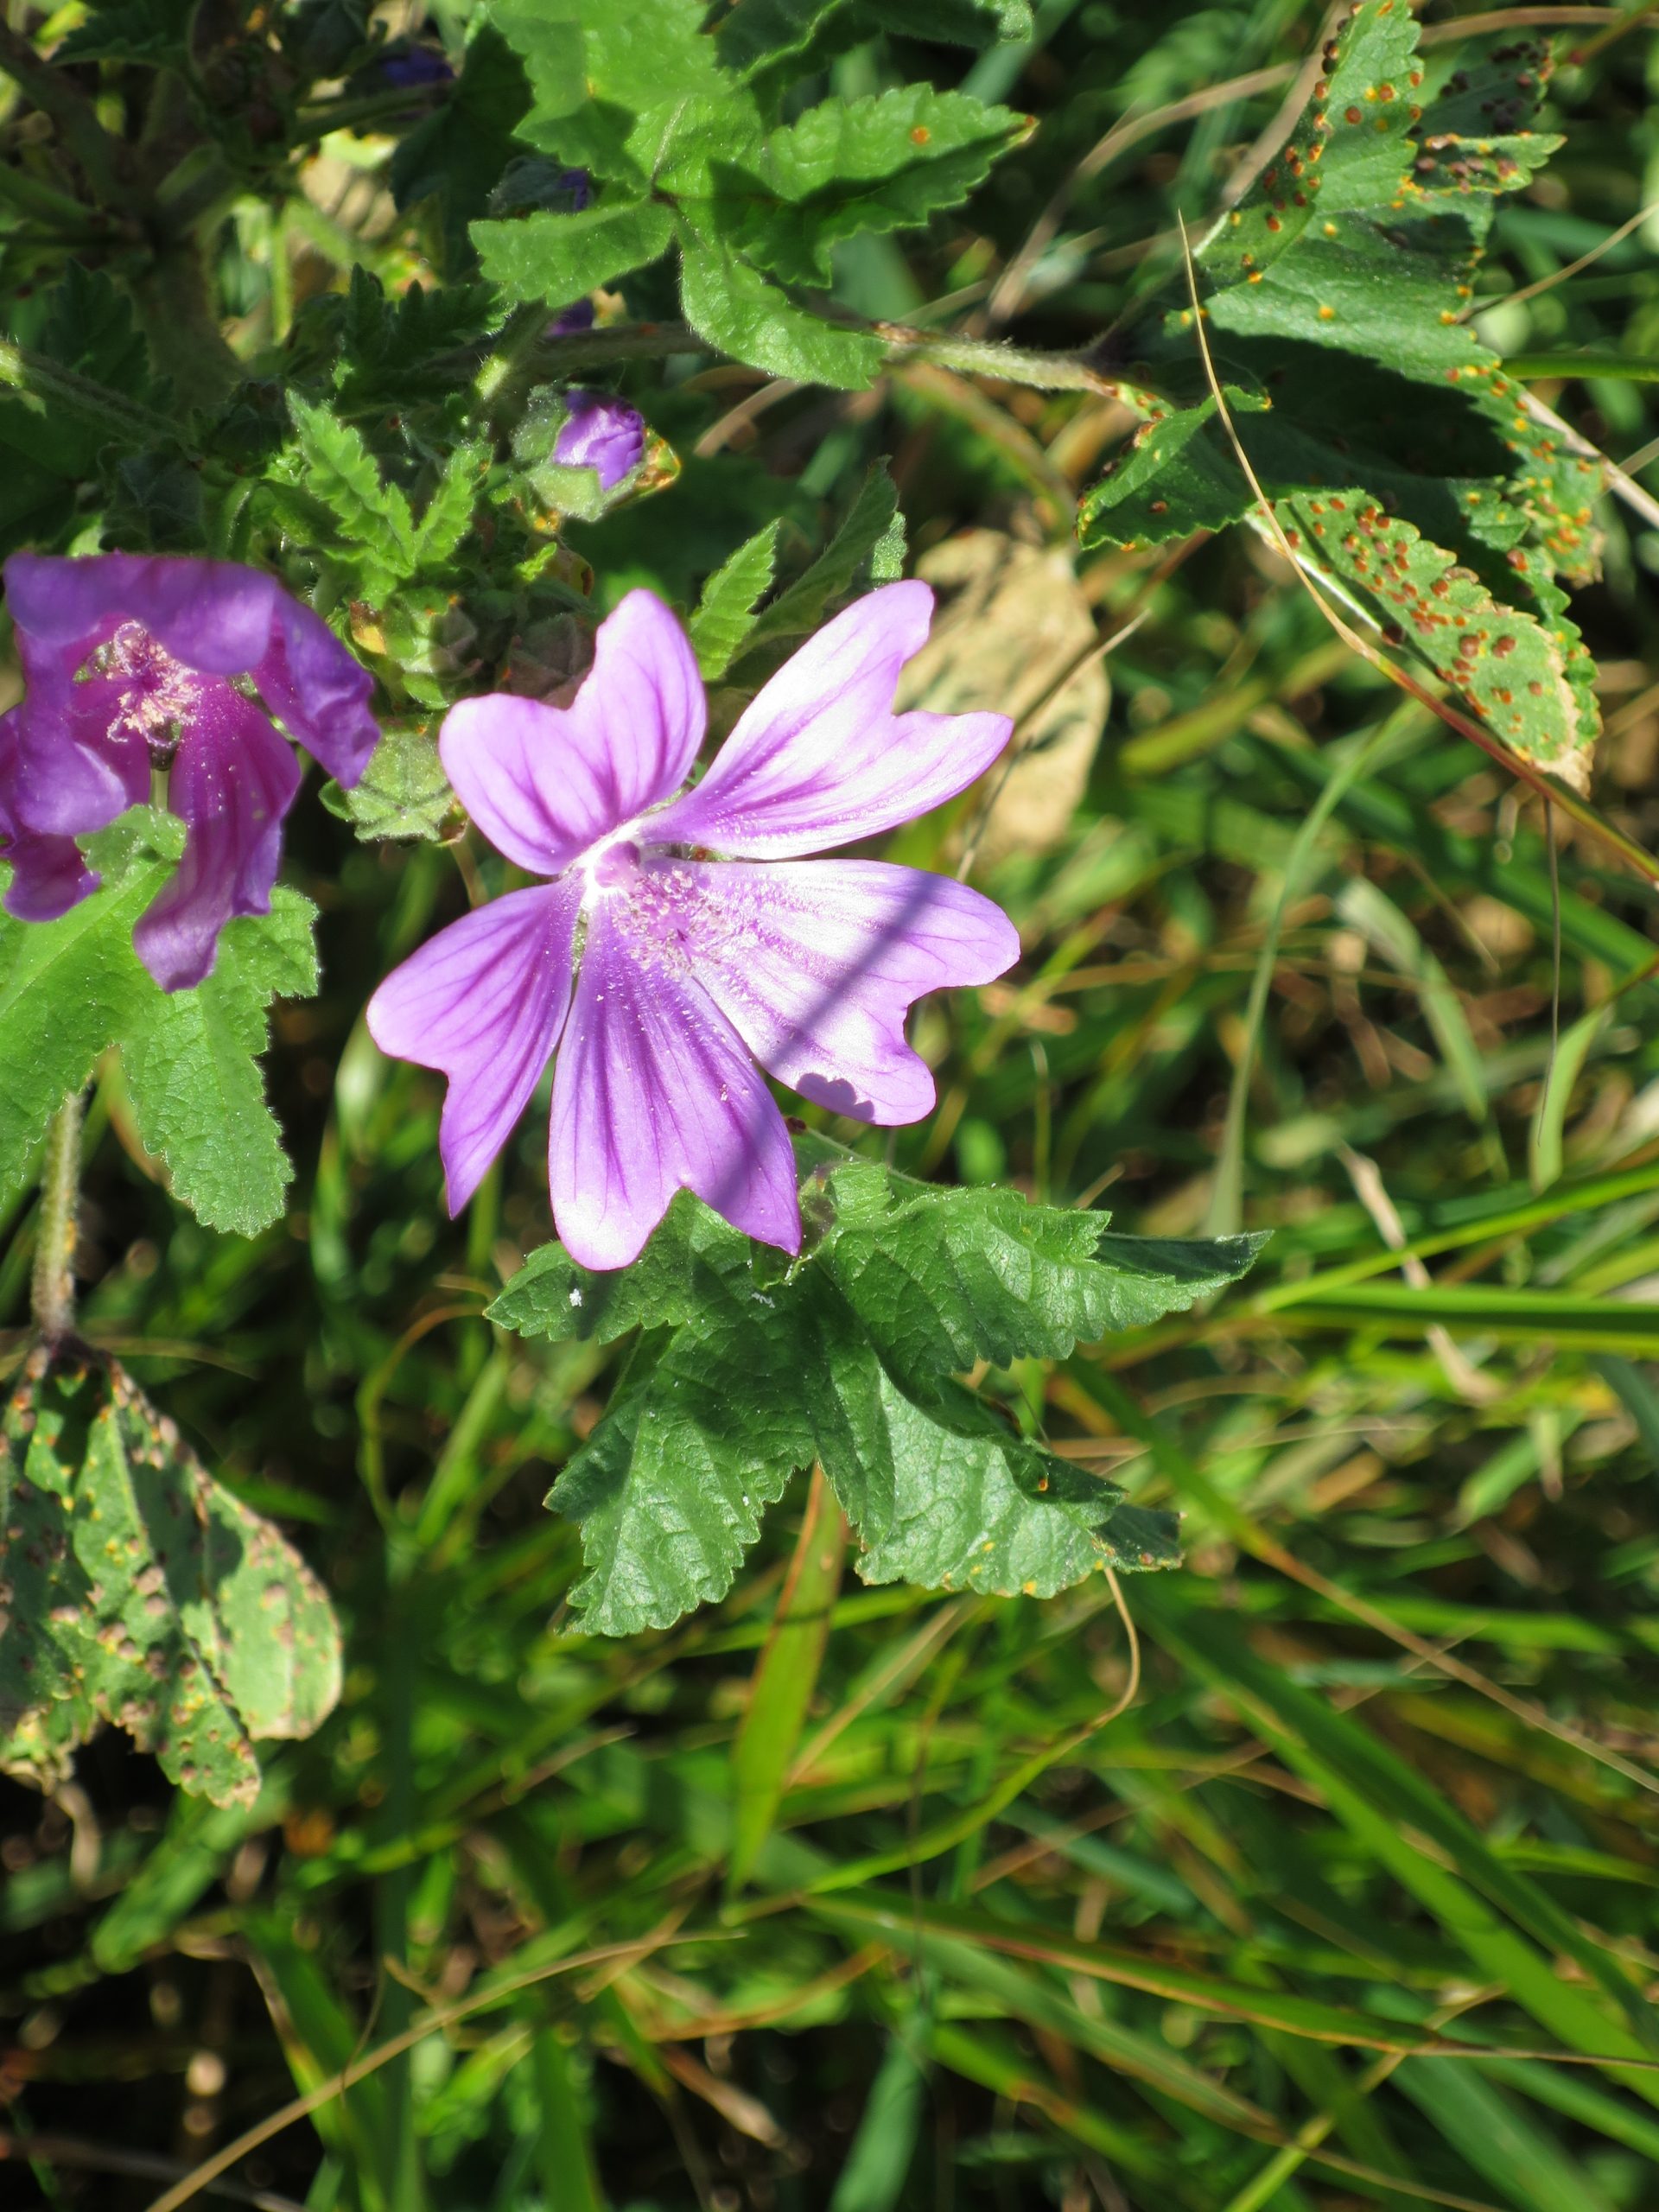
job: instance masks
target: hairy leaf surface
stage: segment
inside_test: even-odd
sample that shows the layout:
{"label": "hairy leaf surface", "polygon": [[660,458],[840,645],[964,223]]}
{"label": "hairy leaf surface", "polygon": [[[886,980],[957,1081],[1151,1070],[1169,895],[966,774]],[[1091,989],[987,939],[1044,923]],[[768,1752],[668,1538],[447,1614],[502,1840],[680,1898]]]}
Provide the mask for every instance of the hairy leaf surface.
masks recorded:
{"label": "hairy leaf surface", "polygon": [[758,1530],[760,1514],[799,1470],[818,1459],[860,1537],[859,1571],[865,1581],[1052,1594],[1100,1567],[1168,1566],[1177,1556],[1171,1516],[1125,1511],[1122,1491],[1051,1452],[958,1376],[980,1361],[1065,1354],[1079,1338],[1143,1324],[1234,1281],[1249,1265],[1261,1240],[1239,1237],[1215,1244],[1112,1236],[1102,1216],[1029,1205],[1014,1192],[921,1185],[871,1162],[847,1160],[803,1187],[804,1213],[817,1239],[795,1264],[752,1243],[684,1192],[632,1268],[598,1275],[577,1267],[556,1243],[537,1252],[491,1307],[490,1319],[531,1338],[607,1341],[643,1331],[606,1416],[556,1484],[549,1503],[580,1524],[588,1573],[571,1595],[583,1624],[610,1635],[666,1624],[695,1605],[722,1596]]}

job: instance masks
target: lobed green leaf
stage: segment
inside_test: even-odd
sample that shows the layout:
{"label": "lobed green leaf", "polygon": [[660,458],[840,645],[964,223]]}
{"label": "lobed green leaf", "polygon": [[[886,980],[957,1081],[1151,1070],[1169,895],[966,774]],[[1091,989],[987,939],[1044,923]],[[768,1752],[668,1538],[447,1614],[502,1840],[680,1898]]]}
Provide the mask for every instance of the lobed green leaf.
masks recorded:
{"label": "lobed green leaf", "polygon": [[479,220],[471,230],[486,276],[510,300],[538,300],[552,309],[571,304],[594,290],[658,259],[673,239],[673,222],[668,208],[656,200],[620,199],[568,214],[542,209],[518,219]]}
{"label": "lobed green leaf", "polygon": [[980,1361],[1065,1354],[1081,1338],[1145,1323],[1235,1281],[1251,1263],[1260,1238],[1209,1244],[1110,1236],[1101,1216],[1028,1205],[1016,1193],[923,1186],[873,1163],[847,1160],[803,1192],[816,1239],[803,1260],[787,1267],[683,1192],[633,1268],[601,1275],[579,1268],[556,1243],[537,1252],[490,1308],[491,1319],[532,1338],[607,1341],[644,1332],[607,1415],[555,1484],[549,1503],[580,1524],[588,1572],[570,1599],[584,1625],[610,1635],[669,1623],[696,1604],[722,1596],[758,1528],[760,1509],[816,1459],[857,1533],[862,1580],[1050,1595],[1103,1566],[1141,1569],[1173,1564],[1178,1554],[1172,1516],[1125,1508],[1122,1491],[1020,1434],[995,1406],[956,1378]]}
{"label": "lobed green leaf", "polygon": [[772,582],[781,523],[774,518],[742,543],[706,584],[687,627],[704,679],[710,681],[719,678],[739,654],[755,626],[755,606]]}
{"label": "lobed green leaf", "polygon": [[323,802],[336,817],[351,821],[362,839],[436,842],[458,817],[458,802],[443,769],[434,736],[425,726],[392,725],[384,732],[360,779],[349,791],[332,783],[323,788]]}
{"label": "lobed green leaf", "polygon": [[769,136],[758,164],[760,177],[775,197],[772,204],[752,198],[729,232],[739,248],[787,282],[827,286],[832,277],[831,252],[836,242],[860,233],[917,227],[936,212],[960,202],[982,182],[996,159],[1029,134],[1030,119],[958,92],[942,92],[925,84],[911,84],[854,101],[826,100]]}
{"label": "lobed green leaf", "polygon": [[251,1236],[279,1217],[292,1171],[267,1102],[258,1061],[268,1043],[267,1008],[274,996],[312,996],[319,981],[313,933],[317,909],[303,895],[279,887],[273,892],[269,915],[233,919],[221,935],[213,969],[196,988],[168,994],[154,988],[142,996],[121,1032],[123,1068],[145,1149],[167,1163],[171,1190],[209,1227]]}
{"label": "lobed green leaf", "polygon": [[148,846],[140,845],[107,868],[102,887],[55,921],[22,924],[0,914],[0,1029],[7,1046],[0,1058],[0,1194],[23,1183],[49,1121],[67,1096],[86,1086],[99,1055],[137,1020],[156,988],[131,951],[132,926],[166,880],[169,861]]}

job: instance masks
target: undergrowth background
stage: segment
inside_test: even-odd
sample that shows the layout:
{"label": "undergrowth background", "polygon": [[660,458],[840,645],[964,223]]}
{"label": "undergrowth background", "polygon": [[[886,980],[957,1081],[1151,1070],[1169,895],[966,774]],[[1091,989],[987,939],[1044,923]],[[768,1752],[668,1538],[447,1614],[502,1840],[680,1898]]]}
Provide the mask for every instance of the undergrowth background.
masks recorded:
{"label": "undergrowth background", "polygon": [[[0,2195],[8,2204],[137,2210],[213,2150],[438,2008],[523,1983],[278,2132],[233,2171],[219,2201],[385,2212],[1090,2207],[1216,2212],[1422,2205],[1629,2212],[1659,2202],[1659,2046],[1646,2002],[1659,1966],[1659,1068],[1648,889],[1482,756],[1350,655],[1275,553],[1248,535],[1072,556],[1074,501],[1125,423],[1109,397],[1034,393],[918,360],[848,396],[683,359],[624,385],[683,462],[668,487],[568,535],[607,602],[643,581],[681,601],[769,516],[804,559],[888,454],[916,566],[947,596],[930,697],[1031,709],[1095,634],[1123,634],[982,823],[972,800],[894,840],[894,857],[954,868],[967,838],[1023,935],[1015,976],[925,1011],[941,1110],[893,1141],[899,1166],[1103,1206],[1136,1232],[1274,1231],[1255,1274],[1208,1310],[996,1381],[1061,1452],[1183,1514],[1185,1567],[1114,1593],[1098,1580],[1046,1604],[841,1586],[772,1834],[731,1897],[732,1751],[809,1497],[792,1491],[724,1605],[619,1644],[564,1632],[578,1541],[541,1498],[604,1404],[614,1356],[493,1332],[481,1309],[549,1228],[535,1117],[460,1224],[442,1214],[433,1079],[376,1055],[358,1013],[385,969],[465,898],[448,849],[367,848],[315,805],[290,824],[289,874],[321,906],[322,995],[276,1014],[273,1094],[299,1173],[290,1217],[252,1242],[200,1229],[154,1183],[113,1074],[91,1108],[83,1314],[239,1496],[282,1520],[327,1580],[348,1629],[346,1694],[321,1735],[270,1758],[257,1807],[225,1811],[169,1793],[154,1764],[106,1733],[54,1802],[0,1783]],[[1179,264],[1177,215],[1200,224],[1243,162],[1260,159],[1322,15],[1295,0],[1163,9],[1045,0],[1034,48],[925,51],[934,76],[1030,111],[1039,127],[958,218],[843,251],[838,294],[855,311],[1077,347]],[[1561,25],[1544,122],[1565,149],[1497,218],[1481,332],[1582,435],[1627,464],[1638,496],[1605,505],[1605,578],[1574,598],[1601,671],[1596,804],[1650,850],[1659,842],[1656,439],[1659,216],[1570,273],[1655,191],[1659,41],[1639,10],[1523,8],[1478,20]],[[228,221],[218,265],[226,334],[246,357],[358,263],[394,284],[454,266],[435,202],[398,214],[384,188],[391,140],[344,132],[322,146],[290,211]],[[21,1207],[0,1267],[0,1326],[22,1329],[32,1236]],[[1639,2063],[1411,2056],[1447,2029],[1465,2042]],[[879,89],[892,57],[879,40],[835,64],[840,89]],[[1613,2050],[1595,1985],[1618,1992],[1631,2040]],[[1431,5],[1437,36],[1476,19]]]}

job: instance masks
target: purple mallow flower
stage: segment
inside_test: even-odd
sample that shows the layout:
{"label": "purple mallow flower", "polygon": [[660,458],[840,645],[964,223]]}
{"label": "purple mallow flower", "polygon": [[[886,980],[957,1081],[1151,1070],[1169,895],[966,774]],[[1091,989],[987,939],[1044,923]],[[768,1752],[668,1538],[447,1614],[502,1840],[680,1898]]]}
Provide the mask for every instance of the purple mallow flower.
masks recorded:
{"label": "purple mallow flower", "polygon": [[264,574],[229,562],[108,554],[76,559],[17,554],[4,563],[3,581],[27,686],[23,702],[0,721],[0,852],[14,870],[4,906],[16,918],[37,921],[61,915],[98,886],[73,842],[151,796],[153,770],[168,771],[168,804],[188,831],[179,869],[136,925],[134,946],[157,983],[170,991],[198,984],[213,967],[219,931],[232,916],[267,912],[280,857],[282,822],[298,790],[302,770],[272,717],[344,785],[357,782],[378,736],[368,704],[372,679],[321,620]]}
{"label": "purple mallow flower", "polygon": [[575,388],[565,394],[566,417],[556,437],[552,458],[559,465],[591,467],[596,471],[601,492],[610,490],[639,464],[645,450],[645,426],[640,413],[620,399]]}
{"label": "purple mallow flower", "polygon": [[933,1105],[933,1079],[903,1034],[907,1008],[928,990],[990,981],[1018,957],[1017,933],[996,906],[957,881],[875,861],[799,858],[890,829],[963,791],[1007,744],[1006,716],[893,712],[898,671],[925,641],[933,595],[908,581],[874,590],[820,632],[760,691],[700,783],[686,784],[707,726],[695,657],[675,616],[648,591],[632,591],[598,630],[594,665],[568,710],[507,694],[466,701],[448,715],[439,745],[445,768],[478,828],[507,859],[547,881],[499,898],[445,929],[379,986],[367,1022],[381,1049],[448,1077],[440,1141],[452,1212],[464,1205],[509,1135],[556,1048],[549,1175],[558,1232],[580,1264],[609,1269],[633,1260],[679,1188],[689,1188],[744,1232],[792,1253],[801,1243],[795,1168],[785,1120],[753,1062],[807,1097],[875,1124],[911,1122]]}

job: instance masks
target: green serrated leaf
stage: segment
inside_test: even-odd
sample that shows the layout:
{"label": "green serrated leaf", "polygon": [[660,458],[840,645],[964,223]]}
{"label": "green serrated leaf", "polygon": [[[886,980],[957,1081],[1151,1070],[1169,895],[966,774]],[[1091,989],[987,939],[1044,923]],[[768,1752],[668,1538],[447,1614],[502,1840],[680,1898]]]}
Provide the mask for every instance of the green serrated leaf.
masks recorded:
{"label": "green serrated leaf", "polygon": [[0,914],[0,1031],[6,1046],[0,1056],[0,1194],[23,1182],[49,1120],[67,1095],[85,1086],[98,1057],[129,1026],[156,988],[132,953],[133,925],[166,880],[169,861],[147,849],[131,853],[124,864],[108,858],[110,832],[93,862],[105,868],[103,887],[54,922],[23,924]]}
{"label": "green serrated leaf", "polygon": [[757,1287],[745,1251],[734,1265],[705,1267],[697,1277],[697,1312],[622,1396],[557,1480],[548,1503],[580,1527],[588,1573],[569,1595],[583,1627],[611,1636],[664,1627],[697,1604],[723,1597],[760,1528],[761,1512],[814,1456],[814,1438],[801,1387],[807,1352],[798,1338],[792,1306]]}
{"label": "green serrated leaf", "polygon": [[699,603],[687,626],[703,677],[710,682],[721,676],[737,656],[754,626],[754,607],[772,581],[781,523],[774,519],[746,541],[705,584]]}
{"label": "green serrated leaf", "polygon": [[[1137,429],[1130,444],[1085,496],[1079,509],[1078,531],[1084,543],[1154,544],[1200,530],[1217,531],[1244,518],[1254,503],[1249,482],[1232,452],[1207,433],[1217,410],[1212,396],[1185,410],[1155,409]],[[1229,387],[1225,396],[1235,416],[1259,403],[1236,387]]]}
{"label": "green serrated leaf", "polygon": [[321,503],[340,527],[345,556],[358,567],[369,595],[376,600],[413,575],[418,563],[414,523],[407,499],[397,486],[386,484],[359,431],[321,404],[312,404],[290,391],[287,404],[296,429],[301,482],[306,493]]}
{"label": "green serrated leaf", "polygon": [[448,359],[461,346],[477,343],[499,318],[491,287],[480,282],[423,286],[418,283],[389,296],[378,279],[358,266],[345,293],[330,292],[315,296],[302,307],[289,341],[288,353],[297,367],[311,362],[332,377],[341,411],[355,415],[386,401],[407,405],[411,391],[453,390],[453,369]]}
{"label": "green serrated leaf", "polygon": [[0,1424],[0,1572],[10,1625],[0,1643],[0,1768],[49,1789],[69,1776],[73,1751],[106,1722],[121,1726],[182,1787],[223,1805],[251,1802],[261,1778],[251,1739],[306,1736],[325,1719],[340,1694],[340,1637],[327,1599],[308,1569],[277,1531],[214,1482],[121,1370],[84,1350],[36,1348]]}
{"label": "green serrated leaf", "polygon": [[311,996],[319,981],[313,935],[316,909],[298,893],[280,887],[273,892],[270,914],[232,920],[222,933],[213,972],[196,988],[168,994],[153,988],[130,1012],[120,1033],[124,1075],[144,1147],[167,1164],[172,1191],[209,1227],[251,1236],[279,1217],[292,1171],[266,1100],[258,1059],[267,1046],[267,1008],[273,996]]}
{"label": "green serrated leaf", "polygon": [[725,232],[738,249],[789,283],[826,286],[831,279],[831,251],[836,242],[862,232],[886,232],[923,226],[934,213],[958,203],[982,182],[996,159],[1029,134],[1030,119],[958,92],[942,92],[924,83],[898,86],[864,99],[824,101],[769,136],[757,168],[759,176],[773,197],[771,204],[751,196],[741,204]]}
{"label": "green serrated leaf", "polygon": [[1586,788],[1588,766],[1580,740],[1580,709],[1559,642],[1533,618],[1497,601],[1472,572],[1405,521],[1364,498],[1308,495],[1283,502],[1282,507],[1324,568],[1374,612],[1388,634],[1403,643],[1475,706],[1483,719],[1512,751]]}
{"label": "green serrated leaf", "polygon": [[599,204],[575,215],[537,211],[519,220],[479,223],[474,237],[491,276],[507,296],[563,304],[657,257],[678,237],[683,314],[707,345],[779,376],[854,390],[868,385],[883,356],[878,339],[817,315],[772,279],[823,289],[830,282],[832,246],[861,232],[912,227],[963,198],[1028,125],[1009,111],[921,83],[853,102],[831,98],[772,130],[779,86],[763,103],[751,79],[787,52],[805,55],[837,10],[766,0],[755,24],[733,16],[710,35],[701,0],[637,0],[623,10],[600,0],[500,0],[493,17],[524,60],[534,99],[518,136],[546,155],[605,181]]}
{"label": "green serrated leaf", "polygon": [[829,1388],[814,1395],[821,1463],[861,1541],[856,1571],[868,1584],[906,1580],[925,1586],[1049,1597],[1102,1566],[1135,1564],[1109,1546],[1109,1524],[1122,1501],[1122,1491],[1021,1438],[974,1394],[951,1381],[901,1387],[851,1313],[821,1281],[815,1290]]}
{"label": "green serrated leaf", "polygon": [[828,609],[850,589],[861,567],[884,544],[898,515],[898,495],[884,458],[873,464],[849,512],[822,556],[759,617],[745,642],[745,652],[807,634],[819,626]]}
{"label": "green serrated leaf", "polygon": [[597,1273],[579,1267],[556,1242],[538,1249],[493,1303],[486,1318],[527,1338],[607,1343],[637,1328],[673,1327],[696,1320],[706,1294],[749,1271],[753,1251],[747,1239],[689,1192],[678,1193],[639,1259],[627,1268]]}
{"label": "green serrated leaf", "polygon": [[470,529],[480,478],[490,465],[490,448],[486,440],[463,440],[448,451],[440,476],[414,531],[413,549],[416,568],[425,574],[441,569],[450,561]]}
{"label": "green serrated leaf", "polygon": [[684,1192],[632,1268],[598,1275],[577,1268],[557,1244],[538,1251],[490,1308],[490,1319],[529,1337],[610,1342],[633,1330],[645,1332],[607,1414],[556,1485],[550,1503],[581,1525],[587,1573],[570,1598],[583,1626],[612,1635],[669,1624],[693,1605],[722,1596],[758,1528],[759,1513],[799,1468],[817,1459],[861,1537],[863,1580],[1050,1594],[1103,1565],[1132,1570],[1174,1563],[1173,1519],[1124,1507],[1120,1492],[1027,1439],[955,1375],[978,1361],[1067,1352],[1079,1338],[1147,1323],[1238,1278],[1262,1240],[1144,1240],[1111,1235],[1101,1217],[1029,1205],[1014,1192],[935,1189],[844,1156],[821,1181],[815,1141],[800,1141],[807,1215],[819,1232],[805,1259],[786,1268]]}
{"label": "green serrated leaf", "polygon": [[778,376],[849,390],[864,389],[874,379],[884,357],[880,340],[871,334],[833,324],[798,305],[758,270],[743,261],[723,238],[698,233],[683,238],[682,302],[687,321],[707,343],[734,358]]}
{"label": "green serrated leaf", "polygon": [[741,148],[759,134],[759,118],[740,84],[719,69],[714,40],[703,35],[703,0],[632,0],[623,9],[607,0],[497,0],[493,19],[523,58],[533,92],[533,105],[518,133],[525,142],[600,178],[626,183],[638,198],[651,191],[687,130],[723,105],[727,150]]}
{"label": "green serrated leaf", "polygon": [[351,821],[364,841],[438,841],[457,815],[458,803],[443,769],[435,739],[429,729],[420,725],[389,728],[384,733],[359,783],[348,791],[331,783],[322,791],[323,804],[340,818]]}
{"label": "green serrated leaf", "polygon": [[161,67],[184,54],[195,0],[105,0],[105,4],[95,4],[86,19],[72,30],[55,49],[54,59],[58,65],[105,60],[139,62]]}
{"label": "green serrated leaf", "polygon": [[[6,455],[0,474],[0,552],[50,537],[72,509],[73,488],[95,475],[108,435],[69,411],[9,391],[0,400],[0,445]],[[169,404],[167,391],[156,378],[129,301],[104,270],[91,271],[73,261],[48,296],[47,312],[33,347],[45,358],[106,388],[157,409]]]}
{"label": "green serrated leaf", "polygon": [[510,300],[538,300],[552,309],[576,302],[594,290],[658,259],[672,242],[673,225],[670,211],[658,201],[614,200],[570,214],[541,210],[515,219],[477,221],[471,233],[486,277]]}
{"label": "green serrated leaf", "polygon": [[921,1185],[874,1163],[858,1161],[836,1169],[827,1180],[835,1220],[820,1249],[820,1260],[884,1357],[905,1375],[963,1371],[982,1357],[1004,1367],[1021,1357],[1065,1357],[1075,1346],[1185,1308],[1243,1275],[1264,1242],[1259,1236],[1210,1242],[1143,1240],[1109,1234],[1105,1215],[1031,1205],[1015,1191]]}
{"label": "green serrated leaf", "polygon": [[[1539,49],[1523,41],[1467,49],[1443,99],[1427,92],[1413,16],[1389,0],[1363,0],[1337,35],[1314,97],[1244,197],[1214,224],[1194,254],[1211,356],[1227,388],[1233,433],[1293,538],[1390,638],[1460,690],[1511,748],[1582,786],[1599,720],[1586,656],[1549,573],[1593,574],[1595,472],[1564,461],[1465,320],[1473,273],[1499,194],[1525,181],[1554,142],[1525,130],[1546,73]],[[1143,378],[1167,395],[1081,506],[1084,543],[1151,543],[1244,518],[1255,505],[1243,467],[1209,394],[1184,276],[1102,345],[1103,361],[1138,359]],[[1389,558],[1380,566],[1349,520],[1332,531],[1330,512],[1388,518]],[[1501,639],[1521,680],[1488,668],[1485,655]]]}

